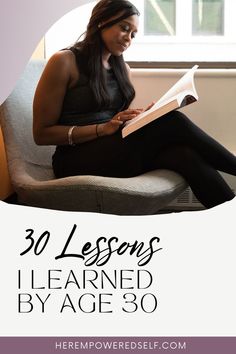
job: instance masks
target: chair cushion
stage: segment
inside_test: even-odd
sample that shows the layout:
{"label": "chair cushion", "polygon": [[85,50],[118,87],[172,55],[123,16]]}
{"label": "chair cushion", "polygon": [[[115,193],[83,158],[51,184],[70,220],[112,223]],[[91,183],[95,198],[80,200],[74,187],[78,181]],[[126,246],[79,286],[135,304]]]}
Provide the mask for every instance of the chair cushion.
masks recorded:
{"label": "chair cushion", "polygon": [[2,123],[5,132],[11,141],[11,147],[9,151],[11,158],[17,158],[42,166],[51,166],[51,157],[55,150],[55,146],[37,146],[33,140],[32,129],[32,103],[36,87],[45,65],[47,61],[41,60],[34,60],[29,62],[11,94],[2,106],[2,111],[4,115],[4,120]]}
{"label": "chair cushion", "polygon": [[23,166],[21,161],[15,160],[11,167],[11,171],[14,176],[14,185],[21,202],[30,205],[38,207],[43,207],[60,210],[95,212],[101,212],[109,214],[131,215],[150,214],[154,214],[180,194],[186,187],[186,182],[177,174],[171,171],[165,170],[155,170],[136,177],[128,178],[114,178],[98,176],[74,176],[65,178],[55,179],[51,168],[43,167],[26,162]]}

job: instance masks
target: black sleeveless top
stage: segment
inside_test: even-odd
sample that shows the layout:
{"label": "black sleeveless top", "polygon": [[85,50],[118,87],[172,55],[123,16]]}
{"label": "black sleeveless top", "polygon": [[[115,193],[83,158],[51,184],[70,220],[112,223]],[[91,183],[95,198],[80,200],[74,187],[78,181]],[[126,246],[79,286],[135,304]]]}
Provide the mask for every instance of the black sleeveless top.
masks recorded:
{"label": "black sleeveless top", "polygon": [[103,110],[98,110],[96,102],[91,88],[89,84],[89,77],[86,65],[86,60],[80,50],[73,48],[69,48],[75,55],[79,73],[79,79],[76,85],[68,90],[65,95],[61,113],[58,124],[63,125],[76,125],[80,126],[107,122],[117,113],[123,109],[124,105],[124,100],[114,73],[112,69],[108,70],[105,70],[106,79],[110,98],[110,105]]}

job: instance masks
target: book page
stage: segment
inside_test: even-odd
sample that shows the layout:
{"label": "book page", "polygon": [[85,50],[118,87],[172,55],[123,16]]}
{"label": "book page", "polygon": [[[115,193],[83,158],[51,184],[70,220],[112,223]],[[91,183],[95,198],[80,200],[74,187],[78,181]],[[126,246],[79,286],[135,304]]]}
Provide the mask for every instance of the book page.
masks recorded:
{"label": "book page", "polygon": [[169,102],[172,98],[176,97],[179,93],[187,90],[192,92],[193,96],[195,96],[198,100],[198,96],[195,88],[194,81],[194,74],[198,67],[198,65],[195,65],[182,77],[177,82],[177,83],[172,86],[157,102],[155,106],[158,107],[164,102]]}
{"label": "book page", "polygon": [[[147,115],[147,114],[151,113],[161,107],[176,99],[178,99],[178,101],[183,100],[183,99],[186,94],[191,95],[197,100],[198,99],[198,95],[195,88],[194,81],[194,74],[197,69],[198,69],[198,65],[194,65],[191,69],[186,72],[184,76],[179,79],[157,102],[149,109],[139,115],[135,118],[130,121],[126,122],[125,125],[126,126],[141,119]],[[181,92],[181,99],[178,97]],[[186,104],[181,104],[182,107]]]}
{"label": "book page", "polygon": [[167,104],[176,100],[180,107],[190,104],[198,99],[198,95],[195,88],[194,81],[194,74],[198,67],[198,65],[195,65],[182,76],[163,96],[149,109],[143,112],[133,119],[128,121],[124,124],[125,127],[130,125],[142,119],[151,113],[159,109],[164,106],[169,105]]}

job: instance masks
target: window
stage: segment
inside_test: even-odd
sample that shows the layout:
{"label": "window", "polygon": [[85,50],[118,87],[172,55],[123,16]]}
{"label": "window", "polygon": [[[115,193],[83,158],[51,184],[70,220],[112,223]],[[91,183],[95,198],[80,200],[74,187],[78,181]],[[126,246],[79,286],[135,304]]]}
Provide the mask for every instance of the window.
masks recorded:
{"label": "window", "polygon": [[163,0],[159,1],[152,0],[144,2],[144,35],[175,35],[176,31],[176,27],[175,22],[176,13],[175,0]]}
{"label": "window", "polygon": [[141,13],[139,34],[137,35],[132,47],[125,56],[126,60],[130,61],[155,62],[189,62],[236,62],[236,22],[232,14],[236,13],[236,0],[133,0],[132,2],[138,7]]}
{"label": "window", "polygon": [[[125,60],[132,62],[158,62],[230,62],[235,66],[236,58],[236,22],[231,14],[236,14],[236,0],[131,0],[137,7],[141,13],[139,31],[131,46],[125,54]],[[93,1],[70,12],[57,22],[48,32],[45,37],[46,58],[56,51],[72,43],[84,32],[93,7],[97,1]]]}
{"label": "window", "polygon": [[[178,36],[178,31],[176,34],[176,19],[178,27],[181,22],[185,22],[185,16],[192,17],[192,35],[224,35],[224,0],[188,0],[188,4],[186,1],[182,0],[182,5],[179,1],[173,0],[144,0],[144,35],[152,35],[161,36],[165,35],[174,36]],[[192,5],[192,13],[190,13],[190,9],[189,5]]]}
{"label": "window", "polygon": [[193,0],[192,15],[192,35],[224,35],[224,0]]}

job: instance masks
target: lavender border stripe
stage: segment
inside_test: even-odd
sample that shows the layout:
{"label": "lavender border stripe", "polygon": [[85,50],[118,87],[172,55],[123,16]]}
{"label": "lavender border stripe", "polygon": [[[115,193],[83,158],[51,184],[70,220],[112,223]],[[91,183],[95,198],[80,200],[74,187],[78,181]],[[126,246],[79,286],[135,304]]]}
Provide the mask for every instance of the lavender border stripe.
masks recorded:
{"label": "lavender border stripe", "polygon": [[[76,353],[76,352],[89,354],[97,352],[104,353],[121,353],[128,352],[144,354],[145,353],[163,353],[167,354],[174,353],[202,354],[209,353],[220,354],[224,353],[231,354],[236,354],[236,337],[0,337],[0,354],[32,354]],[[112,349],[107,349],[101,348],[101,343],[112,343],[116,346]],[[87,343],[87,349],[81,349],[81,343],[86,346]],[[125,343],[129,349],[124,348]],[[89,342],[93,347],[89,348]],[[119,350],[119,344],[121,345]],[[68,347],[73,346],[73,348]]]}

